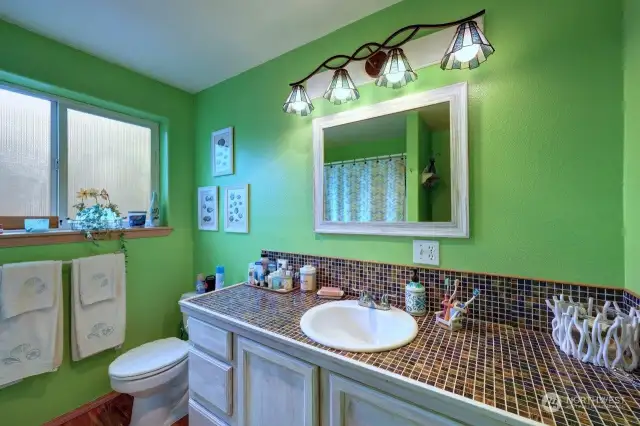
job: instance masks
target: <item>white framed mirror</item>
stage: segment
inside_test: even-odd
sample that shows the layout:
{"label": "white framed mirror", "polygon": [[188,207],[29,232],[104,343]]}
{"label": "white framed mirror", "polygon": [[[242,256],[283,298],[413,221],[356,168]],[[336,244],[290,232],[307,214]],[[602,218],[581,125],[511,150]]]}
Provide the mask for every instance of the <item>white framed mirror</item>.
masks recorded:
{"label": "white framed mirror", "polygon": [[469,238],[467,82],[435,89],[319,118],[313,119],[314,171],[314,230],[318,233]]}

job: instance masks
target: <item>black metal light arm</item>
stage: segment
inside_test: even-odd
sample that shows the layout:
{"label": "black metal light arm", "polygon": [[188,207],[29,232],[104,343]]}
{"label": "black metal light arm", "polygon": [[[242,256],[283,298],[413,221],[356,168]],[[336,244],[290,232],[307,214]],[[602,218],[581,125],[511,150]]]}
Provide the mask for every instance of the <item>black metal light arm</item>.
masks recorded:
{"label": "black metal light arm", "polygon": [[[461,24],[484,15],[486,12],[484,9],[476,13],[467,17],[454,21],[438,24],[418,24],[406,26],[396,31],[388,37],[383,43],[369,42],[359,47],[351,56],[345,55],[336,55],[327,59],[313,71],[309,75],[298,81],[290,84],[290,86],[294,86],[302,84],[314,75],[324,68],[331,70],[335,70],[343,68],[353,61],[362,61],[370,58],[382,49],[390,49],[397,48],[403,45],[413,38],[421,29],[445,28]],[[400,41],[393,44],[388,44],[397,36],[406,31],[411,31],[407,37]],[[332,65],[328,65],[332,62],[340,58],[345,62],[338,66]],[[364,56],[359,56],[361,52],[367,48],[370,52]]]}

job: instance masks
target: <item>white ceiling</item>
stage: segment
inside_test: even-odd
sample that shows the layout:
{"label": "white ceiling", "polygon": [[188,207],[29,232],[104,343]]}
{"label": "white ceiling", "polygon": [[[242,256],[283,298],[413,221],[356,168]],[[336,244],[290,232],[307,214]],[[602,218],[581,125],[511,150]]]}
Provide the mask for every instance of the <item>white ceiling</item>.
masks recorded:
{"label": "white ceiling", "polygon": [[[0,17],[35,32],[117,64],[190,92],[197,92],[258,65],[395,3],[401,0],[56,0],[0,0]],[[325,59],[318,57],[318,63]]]}

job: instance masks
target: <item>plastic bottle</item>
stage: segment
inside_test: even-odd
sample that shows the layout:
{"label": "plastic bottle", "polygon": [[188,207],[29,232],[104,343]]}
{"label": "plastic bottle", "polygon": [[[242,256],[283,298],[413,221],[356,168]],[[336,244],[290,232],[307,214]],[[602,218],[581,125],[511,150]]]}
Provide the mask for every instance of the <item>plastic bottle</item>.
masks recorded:
{"label": "plastic bottle", "polygon": [[218,265],[216,268],[216,290],[222,289],[224,286],[224,266]]}
{"label": "plastic bottle", "polygon": [[206,291],[206,287],[204,281],[204,277],[202,273],[201,273],[197,275],[196,284],[196,293],[199,294],[204,294]]}

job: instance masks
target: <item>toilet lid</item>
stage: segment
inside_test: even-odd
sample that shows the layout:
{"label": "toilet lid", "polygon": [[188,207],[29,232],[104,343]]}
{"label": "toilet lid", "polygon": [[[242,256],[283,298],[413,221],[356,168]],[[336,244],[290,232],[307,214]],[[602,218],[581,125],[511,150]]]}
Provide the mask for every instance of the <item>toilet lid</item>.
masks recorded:
{"label": "toilet lid", "polygon": [[144,344],[125,353],[112,362],[109,367],[109,375],[113,377],[123,378],[141,376],[157,371],[176,364],[183,360],[188,356],[189,343],[173,337]]}

